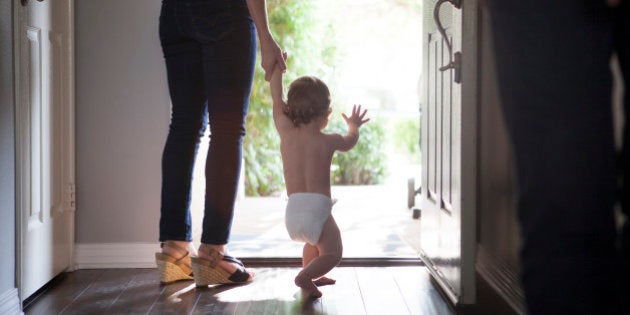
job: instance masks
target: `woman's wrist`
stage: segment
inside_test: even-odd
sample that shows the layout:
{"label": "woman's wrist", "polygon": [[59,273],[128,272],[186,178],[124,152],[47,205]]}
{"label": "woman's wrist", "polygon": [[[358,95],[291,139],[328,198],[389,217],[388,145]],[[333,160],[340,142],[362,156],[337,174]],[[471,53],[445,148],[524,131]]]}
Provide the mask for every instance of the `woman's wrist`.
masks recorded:
{"label": "woman's wrist", "polygon": [[266,31],[260,32],[258,34],[259,40],[262,46],[263,45],[274,41],[273,37],[270,31],[267,29]]}

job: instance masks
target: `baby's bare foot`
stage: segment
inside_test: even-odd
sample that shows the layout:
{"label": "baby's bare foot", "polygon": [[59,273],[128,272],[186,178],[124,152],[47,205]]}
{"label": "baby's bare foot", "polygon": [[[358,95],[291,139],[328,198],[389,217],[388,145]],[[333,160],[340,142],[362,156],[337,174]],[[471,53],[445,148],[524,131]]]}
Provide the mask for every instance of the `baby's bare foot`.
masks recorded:
{"label": "baby's bare foot", "polygon": [[295,284],[311,296],[314,297],[318,298],[322,296],[321,290],[320,292],[310,278],[304,276],[298,275],[295,279]]}
{"label": "baby's bare foot", "polygon": [[315,286],[319,286],[332,285],[336,283],[336,280],[334,279],[328,278],[324,276],[317,279],[313,281],[313,282]]}

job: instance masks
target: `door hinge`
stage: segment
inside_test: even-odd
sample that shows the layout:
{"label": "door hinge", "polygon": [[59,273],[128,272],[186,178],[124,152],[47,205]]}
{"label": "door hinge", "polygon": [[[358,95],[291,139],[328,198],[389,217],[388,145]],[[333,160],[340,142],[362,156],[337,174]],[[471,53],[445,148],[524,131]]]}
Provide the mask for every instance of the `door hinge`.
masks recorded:
{"label": "door hinge", "polygon": [[68,184],[67,189],[67,193],[68,199],[67,197],[68,203],[68,209],[73,212],[76,210],[76,189],[75,184]]}

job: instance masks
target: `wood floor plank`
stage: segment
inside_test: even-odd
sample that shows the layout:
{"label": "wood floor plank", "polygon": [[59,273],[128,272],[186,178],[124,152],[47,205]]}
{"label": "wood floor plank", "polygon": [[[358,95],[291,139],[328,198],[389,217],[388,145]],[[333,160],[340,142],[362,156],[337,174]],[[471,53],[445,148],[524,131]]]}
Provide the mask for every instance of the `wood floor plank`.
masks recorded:
{"label": "wood floor plank", "polygon": [[62,275],[63,279],[59,284],[51,288],[31,306],[27,308],[24,312],[27,315],[57,314],[74,300],[89,286],[106,271],[102,270],[77,270],[79,271],[69,272]]}
{"label": "wood floor plank", "polygon": [[346,314],[366,314],[366,312],[356,276],[355,268],[351,267],[337,267],[330,272],[327,276],[336,280],[336,284],[334,285],[319,287],[323,294],[321,299],[323,307],[323,314],[337,314],[341,315]]}
{"label": "wood floor plank", "polygon": [[99,277],[71,303],[61,311],[61,314],[101,314],[115,302],[131,280],[135,273],[135,269],[108,269]]}
{"label": "wood floor plank", "polygon": [[218,295],[225,291],[238,290],[242,285],[220,285],[218,286],[198,287],[194,290],[197,290],[199,294],[199,298],[192,313],[193,314],[236,314],[236,309],[240,301],[222,301]]}
{"label": "wood floor plank", "polygon": [[355,270],[361,294],[365,308],[367,314],[410,314],[411,312],[407,306],[398,286],[394,280],[393,276],[385,267],[372,267],[370,268],[355,268]]}
{"label": "wood floor plank", "polygon": [[200,291],[196,290],[194,281],[181,281],[165,285],[161,285],[163,290],[156,302],[149,309],[148,314],[190,314],[193,310],[198,299]]}
{"label": "wood floor plank", "polygon": [[109,314],[146,314],[159,297],[164,289],[159,283],[159,276],[156,269],[135,269],[136,273],[118,298],[105,312]]}
{"label": "wood floor plank", "polygon": [[[235,303],[234,309],[232,314],[297,314],[308,313],[308,310],[302,310],[302,303],[299,289],[294,284],[293,279],[299,268],[261,268],[259,269],[250,269],[256,273],[255,280],[250,284],[222,292],[217,295],[217,299],[225,303]],[[314,305],[313,308],[317,309],[318,305]]]}
{"label": "wood floor plank", "polygon": [[428,314],[451,315],[456,314],[448,305],[436,289],[432,286],[429,274],[425,267],[419,267],[413,266],[411,267],[388,268],[388,270],[393,276],[395,281],[399,288],[407,306],[412,314]]}

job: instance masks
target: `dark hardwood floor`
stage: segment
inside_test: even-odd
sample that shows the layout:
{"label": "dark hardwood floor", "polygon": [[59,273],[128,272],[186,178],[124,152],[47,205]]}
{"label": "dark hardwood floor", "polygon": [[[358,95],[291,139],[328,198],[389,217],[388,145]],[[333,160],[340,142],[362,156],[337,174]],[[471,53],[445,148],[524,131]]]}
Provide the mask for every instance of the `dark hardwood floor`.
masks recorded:
{"label": "dark hardwood floor", "polygon": [[479,285],[479,304],[456,309],[445,301],[435,288],[426,269],[420,266],[399,267],[339,267],[330,272],[330,276],[338,280],[336,285],[322,287],[323,297],[315,300],[303,299],[300,291],[292,282],[299,269],[290,267],[272,268],[249,268],[257,273],[255,281],[247,285],[197,288],[191,280],[167,285],[159,285],[156,269],[123,269],[81,270],[65,274],[24,309],[26,315],[53,314],[385,314],[389,315],[406,314],[512,314],[511,310],[496,297],[482,281]]}

